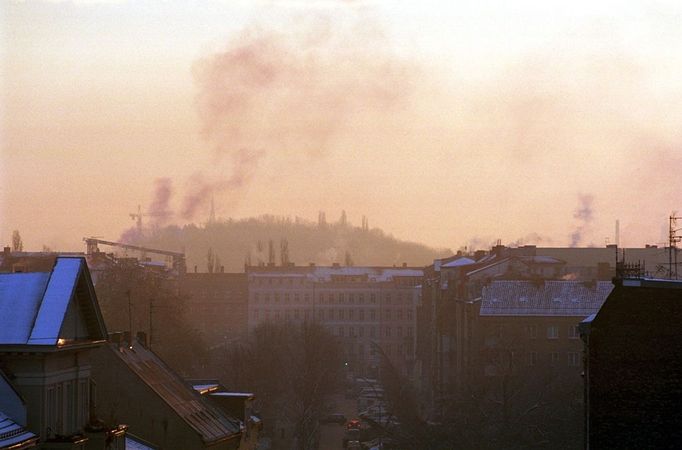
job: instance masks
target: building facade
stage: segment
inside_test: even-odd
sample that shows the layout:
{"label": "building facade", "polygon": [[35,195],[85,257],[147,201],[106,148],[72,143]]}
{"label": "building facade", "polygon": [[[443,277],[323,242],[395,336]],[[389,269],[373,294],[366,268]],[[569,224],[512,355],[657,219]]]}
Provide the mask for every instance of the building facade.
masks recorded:
{"label": "building facade", "polygon": [[405,376],[412,377],[415,357],[416,310],[423,273],[421,268],[345,267],[336,266],[328,267],[277,267],[247,267],[249,294],[248,322],[250,330],[267,321],[299,323],[306,321],[314,321],[323,325],[340,340],[344,348],[349,370],[353,375],[376,376],[382,353]]}
{"label": "building facade", "polygon": [[206,343],[211,347],[223,344],[246,335],[248,330],[248,290],[246,273],[227,273],[220,272],[216,273],[186,273],[179,280],[180,293],[191,313],[188,315],[191,325],[201,331]]}

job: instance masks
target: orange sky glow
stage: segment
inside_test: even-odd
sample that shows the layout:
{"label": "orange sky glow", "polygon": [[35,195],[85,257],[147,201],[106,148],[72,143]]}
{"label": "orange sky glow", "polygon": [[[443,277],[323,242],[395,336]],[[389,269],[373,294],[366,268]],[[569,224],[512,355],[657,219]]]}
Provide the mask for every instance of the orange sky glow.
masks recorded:
{"label": "orange sky glow", "polygon": [[82,0],[3,2],[0,6],[0,239],[8,245],[13,230],[20,230],[27,249],[83,250],[82,237],[94,235],[116,240],[131,224],[130,211],[154,208],[155,189],[164,186],[168,195],[164,224],[204,223],[214,196],[217,216],[238,218],[266,214],[297,216],[314,220],[322,209],[332,221],[345,209],[351,222],[359,225],[361,216],[399,238],[454,249],[464,245],[484,247],[498,238],[504,243],[550,246],[599,245],[614,240],[614,222],[619,219],[623,246],[663,243],[669,212],[682,209],[682,7],[675,2],[548,2],[240,1],[175,2]]}

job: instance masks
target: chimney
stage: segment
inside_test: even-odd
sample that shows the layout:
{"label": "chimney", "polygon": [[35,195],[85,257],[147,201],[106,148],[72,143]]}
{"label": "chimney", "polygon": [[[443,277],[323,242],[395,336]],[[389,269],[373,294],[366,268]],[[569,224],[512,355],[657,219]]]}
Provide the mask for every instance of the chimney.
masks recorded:
{"label": "chimney", "polygon": [[132,347],[131,332],[129,331],[125,331],[121,334],[123,334],[122,339],[122,343],[131,347]]}
{"label": "chimney", "polygon": [[334,262],[332,265],[332,267],[336,268],[340,267],[340,264],[338,262]]}
{"label": "chimney", "polygon": [[407,267],[407,263],[405,262],[403,262],[402,265],[403,268],[406,268]]}
{"label": "chimney", "polygon": [[138,343],[140,343],[144,348],[148,348],[147,335],[146,333],[142,331],[138,331],[136,335]]}
{"label": "chimney", "polygon": [[316,264],[314,262],[310,262],[309,265],[309,267],[315,267]]}
{"label": "chimney", "polygon": [[194,268],[194,273],[197,273],[197,265],[195,265]]}
{"label": "chimney", "polygon": [[221,265],[220,268],[220,273],[224,273],[224,266]]}
{"label": "chimney", "polygon": [[3,250],[5,256],[10,256],[11,252],[11,247],[7,246],[5,246]]}

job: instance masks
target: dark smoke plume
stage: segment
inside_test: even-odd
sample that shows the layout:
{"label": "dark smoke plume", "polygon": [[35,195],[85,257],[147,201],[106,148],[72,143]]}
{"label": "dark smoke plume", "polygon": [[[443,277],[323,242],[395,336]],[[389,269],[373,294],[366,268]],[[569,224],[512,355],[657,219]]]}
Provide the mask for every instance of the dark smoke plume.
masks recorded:
{"label": "dark smoke plume", "polygon": [[570,234],[571,242],[570,247],[577,247],[583,240],[584,234],[593,221],[593,212],[592,208],[593,196],[581,194],[579,198],[580,205],[574,212],[573,216],[578,222],[575,230]]}
{"label": "dark smoke plume", "polygon": [[163,178],[157,178],[155,181],[154,197],[147,210],[147,214],[152,218],[153,225],[161,226],[166,224],[171,218],[173,214],[169,204],[173,192],[172,187],[172,179],[165,177]]}
{"label": "dark smoke plume", "polygon": [[201,207],[207,203],[213,194],[225,191],[234,191],[246,185],[251,179],[258,165],[259,160],[263,157],[264,152],[260,150],[253,150],[241,149],[231,155],[233,171],[231,176],[226,179],[221,178],[212,181],[207,179],[203,173],[197,173],[192,176],[189,181],[189,191],[184,198],[181,212],[181,216],[185,219],[189,220],[193,218]]}
{"label": "dark smoke plume", "polygon": [[317,157],[324,155],[337,136],[352,129],[351,120],[379,121],[411,91],[407,66],[387,51],[381,35],[364,22],[362,30],[358,23],[331,26],[332,20],[318,18],[290,27],[285,34],[253,28],[248,29],[232,41],[225,50],[199,60],[194,67],[194,75],[198,87],[197,104],[205,139],[212,145],[218,162],[226,158],[231,164],[231,175],[227,180],[217,175],[206,181],[206,174],[198,173],[192,178],[190,191],[183,201],[181,216],[189,221],[208,201],[210,194],[234,191],[248,184],[254,175],[260,160],[281,152],[290,156]]}

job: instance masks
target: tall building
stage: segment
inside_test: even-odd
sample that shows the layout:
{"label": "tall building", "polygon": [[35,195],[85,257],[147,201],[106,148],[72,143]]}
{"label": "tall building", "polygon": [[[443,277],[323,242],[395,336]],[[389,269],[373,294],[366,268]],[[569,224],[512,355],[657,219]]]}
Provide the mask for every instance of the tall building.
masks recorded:
{"label": "tall building", "polygon": [[682,444],[682,413],[680,407],[682,400],[682,333],[680,326],[682,319],[682,280],[669,280],[642,278],[625,278],[615,280],[615,287],[600,310],[581,323],[581,337],[584,343],[585,422],[586,434],[584,449],[608,448],[680,448]]}
{"label": "tall building", "polygon": [[249,290],[249,307],[248,322],[250,330],[266,321],[298,323],[305,321],[314,321],[321,324],[341,340],[347,360],[349,371],[354,375],[377,376],[382,352],[403,375],[412,377],[415,357],[416,306],[419,298],[423,272],[422,268],[398,267],[320,267],[314,266],[298,267],[292,265],[282,267],[268,266],[246,267]]}

